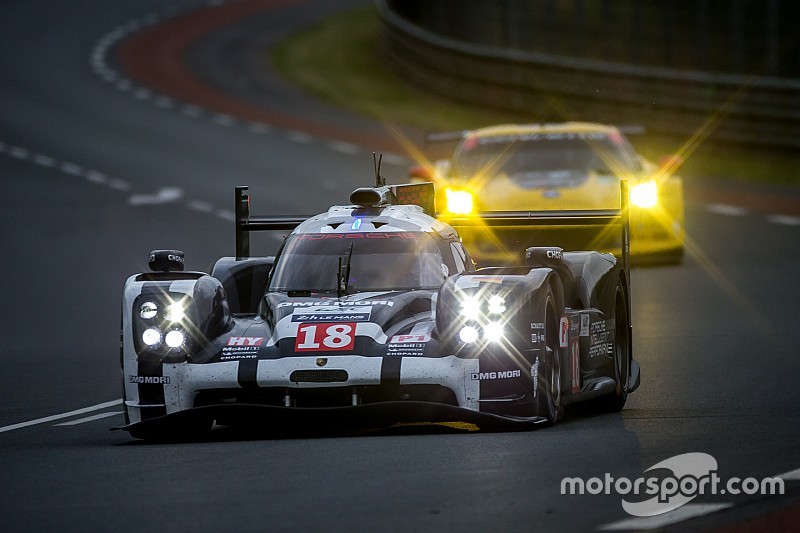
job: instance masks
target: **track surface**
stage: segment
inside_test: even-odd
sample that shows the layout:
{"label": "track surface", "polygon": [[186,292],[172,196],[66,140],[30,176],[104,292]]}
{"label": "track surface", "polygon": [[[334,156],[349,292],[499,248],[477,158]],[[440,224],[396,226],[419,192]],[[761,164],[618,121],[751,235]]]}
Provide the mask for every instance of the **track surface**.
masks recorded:
{"label": "track surface", "polygon": [[[0,208],[3,302],[0,312],[0,522],[4,531],[101,530],[287,531],[292,530],[591,530],[629,518],[616,495],[561,496],[560,483],[563,477],[638,477],[653,464],[683,452],[705,452],[717,458],[720,478],[770,476],[800,468],[800,407],[795,397],[800,367],[798,319],[800,222],[796,192],[740,190],[722,205],[713,189],[687,184],[689,256],[683,266],[635,270],[633,282],[634,347],[643,370],[643,383],[621,414],[568,419],[552,428],[522,433],[457,434],[422,430],[386,435],[266,439],[219,432],[209,442],[147,445],[108,429],[122,424],[118,359],[120,288],[128,275],[145,269],[150,248],[181,247],[191,269],[207,270],[218,256],[233,254],[232,186],[250,184],[256,213],[313,213],[371,179],[371,146],[361,144],[382,128],[314,101],[255,67],[258,56],[244,54],[337,9],[366,2],[259,2],[271,9],[214,29],[193,40],[181,56],[190,73],[215,94],[249,105],[251,119],[224,109],[206,107],[131,79],[116,58],[121,45],[202,5],[195,2],[143,0],[125,2],[6,1],[0,24]],[[784,498],[722,495],[699,497],[691,503],[729,503],[733,508],[676,526],[700,529],[732,524],[797,501],[798,481],[787,481]],[[383,174],[401,180],[408,160],[390,152]],[[780,209],[755,199],[783,196]],[[268,236],[256,245],[270,251],[279,241]]]}

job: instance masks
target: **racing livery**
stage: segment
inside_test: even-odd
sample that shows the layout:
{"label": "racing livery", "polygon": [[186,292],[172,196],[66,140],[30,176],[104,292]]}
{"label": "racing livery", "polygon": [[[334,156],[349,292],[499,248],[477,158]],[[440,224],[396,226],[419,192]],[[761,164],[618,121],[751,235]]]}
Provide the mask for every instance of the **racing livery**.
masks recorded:
{"label": "racing livery", "polygon": [[[685,237],[682,181],[667,165],[661,169],[637,153],[619,128],[603,124],[568,122],[569,123],[494,126],[470,131],[428,135],[428,141],[458,141],[451,160],[441,160],[428,167],[420,166],[411,169],[411,177],[435,182],[438,192],[437,205],[454,214],[467,214],[473,211],[532,209],[545,210],[619,208],[619,178],[630,181],[631,254],[637,262],[656,262],[677,263],[682,261]],[[517,262],[528,243],[557,242],[563,247],[587,246],[591,249],[614,250],[616,244],[598,240],[596,232],[565,231],[557,227],[552,235],[545,234],[538,228],[517,228],[493,228],[491,235],[483,228],[460,232],[477,261],[484,263]]]}
{"label": "racing livery", "polygon": [[[171,438],[207,432],[213,424],[310,427],[353,424],[379,427],[418,422],[466,422],[480,428],[553,423],[562,417],[565,404],[585,401],[602,410],[618,411],[639,383],[639,367],[632,357],[629,278],[626,245],[620,257],[592,251],[568,252],[556,247],[528,247],[525,265],[476,269],[453,226],[434,217],[432,184],[387,186],[380,180],[375,187],[357,189],[350,197],[351,205],[333,207],[316,217],[251,216],[247,186],[236,188],[236,257],[219,258],[210,274],[183,270],[184,255],[178,250],[156,250],[150,254],[150,272],[132,275],[125,283],[122,310],[121,353],[126,429],[136,438]],[[626,244],[628,227],[623,210],[576,213],[486,213],[486,224],[589,224],[602,231],[614,226]],[[274,258],[250,256],[250,231],[292,229]],[[452,219],[454,225],[473,221]]]}

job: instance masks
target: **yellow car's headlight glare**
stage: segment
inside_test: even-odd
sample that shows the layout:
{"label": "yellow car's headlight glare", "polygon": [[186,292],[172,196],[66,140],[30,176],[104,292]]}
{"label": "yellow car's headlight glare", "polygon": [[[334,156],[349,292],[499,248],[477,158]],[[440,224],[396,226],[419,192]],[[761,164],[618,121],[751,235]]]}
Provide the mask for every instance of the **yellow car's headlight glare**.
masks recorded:
{"label": "yellow car's headlight glare", "polygon": [[658,190],[657,185],[653,180],[648,182],[639,184],[631,188],[629,197],[632,205],[642,208],[650,208],[656,206],[658,202]]}
{"label": "yellow car's headlight glare", "polygon": [[473,197],[470,192],[463,190],[446,189],[445,192],[448,212],[455,214],[470,214],[473,210],[474,206]]}

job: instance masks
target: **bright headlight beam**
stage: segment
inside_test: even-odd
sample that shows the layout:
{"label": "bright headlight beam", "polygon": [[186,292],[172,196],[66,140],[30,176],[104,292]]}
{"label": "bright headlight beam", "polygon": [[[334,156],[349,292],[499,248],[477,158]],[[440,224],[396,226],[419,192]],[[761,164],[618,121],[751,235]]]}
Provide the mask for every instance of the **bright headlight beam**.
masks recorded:
{"label": "bright headlight beam", "polygon": [[503,339],[504,335],[504,329],[502,324],[498,323],[490,323],[485,326],[484,330],[484,334],[487,340],[491,342],[497,342]]}
{"label": "bright headlight beam", "polygon": [[477,329],[473,326],[464,326],[459,333],[459,337],[461,341],[468,344],[476,341],[479,337],[479,333]]}
{"label": "bright headlight beam", "polygon": [[480,313],[480,303],[477,297],[468,297],[461,302],[461,313],[463,317],[469,320],[477,319]]}
{"label": "bright headlight beam", "polygon": [[654,180],[634,186],[630,191],[630,202],[634,205],[641,208],[651,208],[658,204],[658,195],[657,186]]}
{"label": "bright headlight beam", "polygon": [[185,338],[184,334],[181,331],[173,330],[166,334],[165,339],[165,343],[171,348],[177,348],[183,345]]}
{"label": "bright headlight beam", "polygon": [[469,191],[446,189],[445,191],[447,202],[447,209],[450,213],[457,214],[470,214],[473,210],[473,196]]}
{"label": "bright headlight beam", "polygon": [[176,302],[171,304],[167,307],[166,314],[166,319],[171,322],[179,322],[185,318],[185,310],[182,303]]}
{"label": "bright headlight beam", "polygon": [[161,341],[161,332],[156,328],[148,328],[143,332],[142,336],[142,340],[146,346],[153,347],[159,345]]}
{"label": "bright headlight beam", "polygon": [[501,314],[506,311],[505,300],[504,298],[498,295],[494,295],[489,298],[488,304],[488,312],[491,314]]}

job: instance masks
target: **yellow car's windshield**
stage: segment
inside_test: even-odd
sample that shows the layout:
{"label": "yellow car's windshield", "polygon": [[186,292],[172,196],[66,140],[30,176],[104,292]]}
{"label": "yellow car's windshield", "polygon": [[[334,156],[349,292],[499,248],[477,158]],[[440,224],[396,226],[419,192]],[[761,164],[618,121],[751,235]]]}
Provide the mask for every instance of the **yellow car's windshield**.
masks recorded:
{"label": "yellow car's windshield", "polygon": [[604,133],[540,133],[533,134],[466,138],[456,152],[453,164],[454,175],[462,177],[504,175],[522,187],[564,187],[577,186],[585,180],[590,172],[615,176],[625,173],[636,172],[640,166],[631,146],[622,138],[611,138]]}

